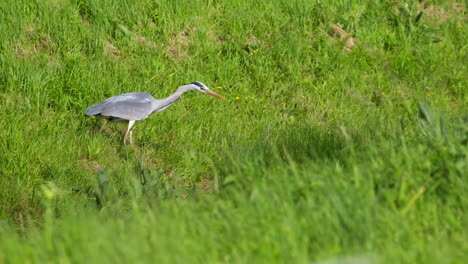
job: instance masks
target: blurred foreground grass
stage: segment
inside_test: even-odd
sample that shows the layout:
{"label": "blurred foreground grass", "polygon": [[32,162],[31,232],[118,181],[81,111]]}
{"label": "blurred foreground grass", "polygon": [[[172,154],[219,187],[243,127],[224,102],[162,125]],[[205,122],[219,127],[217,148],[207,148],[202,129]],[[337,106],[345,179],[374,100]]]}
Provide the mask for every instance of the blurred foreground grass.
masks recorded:
{"label": "blurred foreground grass", "polygon": [[[282,262],[305,263],[353,259],[368,263],[460,263],[468,257],[467,208],[467,77],[467,29],[465,4],[452,1],[267,1],[109,1],[66,0],[44,1],[10,1],[0,4],[0,263],[49,262],[228,262]],[[122,144],[122,126],[102,123],[82,116],[86,107],[123,92],[148,91],[157,98],[169,95],[180,85],[200,80],[227,98],[225,102],[195,93],[187,94],[167,110],[137,123],[134,132],[136,146],[126,150]]]}

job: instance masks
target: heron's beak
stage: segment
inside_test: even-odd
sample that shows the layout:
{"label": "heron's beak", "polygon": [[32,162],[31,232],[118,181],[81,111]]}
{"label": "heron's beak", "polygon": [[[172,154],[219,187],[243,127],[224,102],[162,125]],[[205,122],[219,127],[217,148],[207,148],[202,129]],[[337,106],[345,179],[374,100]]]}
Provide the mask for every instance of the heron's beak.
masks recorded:
{"label": "heron's beak", "polygon": [[223,100],[225,100],[225,98],[214,92],[210,90],[209,90],[204,91],[208,94]]}

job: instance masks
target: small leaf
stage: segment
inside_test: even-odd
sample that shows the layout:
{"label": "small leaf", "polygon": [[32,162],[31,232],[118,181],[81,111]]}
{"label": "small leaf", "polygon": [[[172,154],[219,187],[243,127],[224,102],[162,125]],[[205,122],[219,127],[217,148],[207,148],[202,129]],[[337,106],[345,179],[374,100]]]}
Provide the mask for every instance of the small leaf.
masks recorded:
{"label": "small leaf", "polygon": [[125,34],[123,35],[130,36],[130,32],[128,28],[121,24],[117,24],[117,28],[123,33]]}
{"label": "small leaf", "polygon": [[402,5],[401,12],[402,10],[405,14],[406,15],[410,16],[411,14],[411,10],[409,8],[408,3],[407,5],[406,3]]}
{"label": "small leaf", "polygon": [[422,120],[423,120],[429,124],[427,125],[431,125],[435,122],[433,122],[434,118],[432,111],[427,107],[423,101],[420,101],[418,102],[419,106],[419,112]]}
{"label": "small leaf", "polygon": [[130,178],[130,179],[134,192],[136,198],[140,198],[142,195],[143,191],[141,183],[136,179],[134,178]]}
{"label": "small leaf", "polygon": [[440,117],[440,125],[441,135],[444,137],[448,137],[448,135],[446,127],[445,121],[443,117]]}
{"label": "small leaf", "polygon": [[196,193],[197,188],[195,187],[197,186],[193,186],[188,193],[186,198],[188,199],[193,197]]}
{"label": "small leaf", "polygon": [[102,167],[99,169],[98,176],[98,181],[101,194],[103,197],[105,196],[106,188],[107,185],[109,180],[108,181],[108,177],[103,168]]}
{"label": "small leaf", "polygon": [[223,184],[226,185],[233,183],[236,181],[236,177],[232,176],[228,176],[224,178],[224,180]]}
{"label": "small leaf", "polygon": [[418,23],[421,18],[423,14],[423,11],[421,11],[415,16],[414,21],[415,24]]}
{"label": "small leaf", "polygon": [[108,182],[108,177],[103,168],[100,168],[98,174],[98,180],[100,185],[106,185]]}

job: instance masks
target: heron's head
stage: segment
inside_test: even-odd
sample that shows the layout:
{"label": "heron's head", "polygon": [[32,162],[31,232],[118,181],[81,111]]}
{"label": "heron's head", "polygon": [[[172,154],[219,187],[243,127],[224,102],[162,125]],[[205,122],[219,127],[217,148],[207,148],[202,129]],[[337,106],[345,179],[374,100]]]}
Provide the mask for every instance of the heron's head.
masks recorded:
{"label": "heron's head", "polygon": [[225,98],[214,92],[210,90],[207,86],[200,82],[194,82],[190,84],[189,85],[193,88],[191,89],[196,90],[202,93],[208,94],[221,99],[225,100]]}

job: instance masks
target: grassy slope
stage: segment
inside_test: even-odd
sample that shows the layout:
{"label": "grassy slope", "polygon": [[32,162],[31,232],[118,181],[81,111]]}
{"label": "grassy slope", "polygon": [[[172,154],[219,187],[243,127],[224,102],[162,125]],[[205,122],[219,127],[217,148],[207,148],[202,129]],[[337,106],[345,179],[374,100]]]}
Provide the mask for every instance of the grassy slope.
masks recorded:
{"label": "grassy slope", "polygon": [[[127,263],[131,261],[212,262],[305,262],[336,256],[358,255],[361,261],[441,263],[461,262],[468,252],[467,211],[467,158],[466,95],[467,27],[464,7],[449,1],[431,1],[418,21],[419,6],[408,1],[350,3],[293,1],[264,1],[257,3],[202,1],[121,1],[52,0],[36,2],[11,0],[0,3],[0,254],[0,262],[48,261],[67,262],[113,260]],[[133,134],[138,145],[127,152],[122,143],[122,126],[104,125],[82,115],[85,108],[110,96],[131,91],[148,91],[156,97],[168,96],[179,85],[199,80],[229,99],[223,102],[192,92],[167,110],[137,124]],[[338,22],[358,43],[348,51],[333,29]],[[424,101],[434,116],[420,119],[418,101]],[[441,125],[438,113],[443,113],[445,125]]]}

